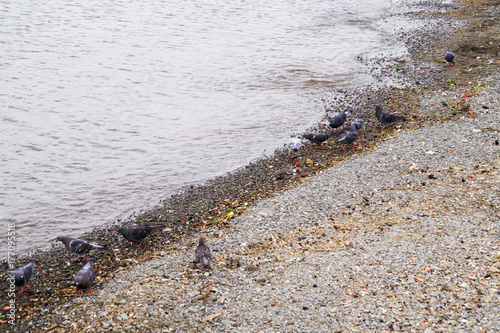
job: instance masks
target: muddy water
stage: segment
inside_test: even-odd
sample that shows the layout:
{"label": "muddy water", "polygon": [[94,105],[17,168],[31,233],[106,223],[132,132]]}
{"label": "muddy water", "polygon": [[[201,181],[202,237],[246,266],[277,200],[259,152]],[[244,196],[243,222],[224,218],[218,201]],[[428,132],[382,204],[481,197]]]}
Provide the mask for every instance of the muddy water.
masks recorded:
{"label": "muddy water", "polygon": [[37,2],[22,0],[0,0],[0,119],[1,123],[0,160],[0,214],[3,230],[0,238],[5,239],[7,222],[15,224],[17,233],[17,251],[44,245],[58,234],[76,236],[94,227],[155,203],[184,185],[197,183],[242,166],[284,144],[290,132],[299,132],[312,125],[325,113],[318,99],[322,92],[333,87],[347,87],[371,84],[369,70],[356,60],[357,56],[386,51],[396,46],[391,36],[378,27],[392,3],[386,0],[335,1],[327,0],[198,1],[190,0],[97,1],[87,0]]}

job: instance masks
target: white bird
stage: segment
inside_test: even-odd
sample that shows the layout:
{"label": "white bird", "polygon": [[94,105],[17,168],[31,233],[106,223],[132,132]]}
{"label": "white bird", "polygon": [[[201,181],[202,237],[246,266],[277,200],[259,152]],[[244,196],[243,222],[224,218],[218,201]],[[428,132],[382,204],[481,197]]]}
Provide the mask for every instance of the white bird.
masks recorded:
{"label": "white bird", "polygon": [[[290,155],[291,160],[297,156],[297,153],[301,147],[301,140],[298,138],[297,138],[295,134],[291,134],[289,143],[288,144],[288,148]],[[294,154],[292,157],[292,153]]]}

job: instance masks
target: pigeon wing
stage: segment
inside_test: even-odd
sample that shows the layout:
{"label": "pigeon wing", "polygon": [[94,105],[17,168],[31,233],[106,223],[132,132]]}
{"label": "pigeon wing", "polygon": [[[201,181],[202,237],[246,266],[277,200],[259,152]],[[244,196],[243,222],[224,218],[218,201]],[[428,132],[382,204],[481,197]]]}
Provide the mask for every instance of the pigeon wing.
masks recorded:
{"label": "pigeon wing", "polygon": [[139,225],[141,226],[135,226],[130,228],[129,230],[130,236],[132,241],[139,242],[141,241],[148,236],[151,232],[151,227],[143,225]]}
{"label": "pigeon wing", "polygon": [[73,239],[68,242],[68,247],[70,251],[79,255],[83,254],[87,254],[94,248],[93,245],[87,242],[80,239]]}
{"label": "pigeon wing", "polygon": [[211,261],[213,257],[210,250],[207,246],[203,245],[199,245],[196,250],[195,253],[196,258],[196,262],[201,264],[205,267],[207,267],[211,265]]}
{"label": "pigeon wing", "polygon": [[396,121],[406,119],[403,117],[397,116],[393,114],[387,113],[382,113],[380,119],[381,122],[386,124],[391,123]]}
{"label": "pigeon wing", "polygon": [[344,144],[350,144],[356,141],[357,137],[357,133],[352,131],[349,131],[340,138],[337,142]]}
{"label": "pigeon wing", "polygon": [[333,128],[337,128],[343,125],[347,118],[347,114],[345,112],[338,114],[330,119],[330,126]]}

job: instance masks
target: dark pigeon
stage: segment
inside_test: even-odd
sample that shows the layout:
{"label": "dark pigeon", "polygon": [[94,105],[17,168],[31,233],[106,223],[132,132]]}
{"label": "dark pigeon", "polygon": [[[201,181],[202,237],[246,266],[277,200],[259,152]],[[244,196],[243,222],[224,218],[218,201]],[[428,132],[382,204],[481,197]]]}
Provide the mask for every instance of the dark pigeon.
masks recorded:
{"label": "dark pigeon", "polygon": [[94,268],[95,260],[90,258],[83,267],[83,268],[79,270],[76,274],[74,278],[74,284],[76,285],[78,294],[82,293],[82,290],[86,290],[90,293],[94,292],[94,290],[90,289],[94,281]]}
{"label": "dark pigeon", "polygon": [[382,129],[384,129],[386,125],[401,120],[403,121],[407,119],[406,118],[401,116],[394,115],[389,113],[382,112],[382,108],[378,103],[376,106],[375,104],[376,112],[376,117],[379,121],[381,123],[384,125]]}
{"label": "dark pigeon", "polygon": [[337,142],[342,144],[342,149],[345,150],[344,145],[345,144],[349,144],[353,143],[357,140],[358,136],[355,125],[353,124],[351,124],[350,128]]}
{"label": "dark pigeon", "polygon": [[38,265],[38,263],[35,259],[31,259],[25,266],[19,268],[15,271],[10,274],[14,278],[15,282],[15,286],[22,287],[22,289],[17,293],[21,295],[24,291],[29,289],[30,288],[28,284],[29,281],[33,273],[34,267]]}
{"label": "dark pigeon", "polygon": [[364,123],[365,113],[363,113],[351,123],[351,126],[354,125],[356,129],[357,130],[361,129],[364,125]]}
{"label": "dark pigeon", "polygon": [[68,250],[78,255],[78,257],[72,260],[74,261],[79,259],[82,254],[85,261],[87,254],[98,251],[103,250],[107,250],[107,247],[93,244],[80,239],[63,236],[58,236],[56,240],[63,242]]}
{"label": "dark pigeon", "polygon": [[[288,144],[288,149],[290,154],[290,158],[293,158],[297,156],[297,153],[301,147],[301,142],[299,138],[297,138],[295,134],[291,134],[290,140]],[[291,155],[294,154],[293,156]]]}
{"label": "dark pigeon", "polygon": [[304,138],[318,145],[319,145],[330,138],[330,134],[322,133],[316,133],[314,134],[304,134],[303,137]]}
{"label": "dark pigeon", "polygon": [[448,66],[455,65],[454,55],[452,51],[451,50],[447,50],[444,55],[444,59],[448,62],[447,63]]}
{"label": "dark pigeon", "polygon": [[166,225],[157,225],[153,226],[145,225],[134,225],[136,226],[124,227],[120,227],[118,230],[119,233],[123,235],[124,238],[131,242],[138,244],[137,246],[141,246],[143,240],[152,233],[157,230],[162,229],[166,227]]}
{"label": "dark pigeon", "polygon": [[196,249],[195,252],[195,263],[197,263],[205,269],[206,269],[210,268],[212,261],[213,257],[209,248],[204,243],[205,240],[202,236],[199,240],[199,244]]}
{"label": "dark pigeon", "polygon": [[336,129],[340,127],[344,124],[347,119],[347,118],[352,112],[351,110],[347,110],[347,111],[338,114],[333,117],[329,120],[330,127],[334,128],[336,133]]}

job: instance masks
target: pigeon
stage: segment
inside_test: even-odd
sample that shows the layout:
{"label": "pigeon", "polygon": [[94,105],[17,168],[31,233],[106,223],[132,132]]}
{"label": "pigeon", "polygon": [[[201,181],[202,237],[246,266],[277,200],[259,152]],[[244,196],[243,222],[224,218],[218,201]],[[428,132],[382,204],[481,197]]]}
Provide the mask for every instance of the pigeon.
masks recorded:
{"label": "pigeon", "polygon": [[444,58],[447,62],[447,66],[451,66],[455,64],[454,55],[452,51],[451,50],[447,50],[444,55]]}
{"label": "pigeon", "polygon": [[213,257],[209,248],[204,244],[205,238],[203,237],[202,236],[199,240],[199,244],[196,249],[195,252],[195,263],[199,263],[204,269],[206,269],[210,268]]}
{"label": "pigeon", "polygon": [[78,255],[79,256],[71,261],[75,261],[80,259],[80,255],[83,255],[83,260],[85,260],[88,253],[97,251],[102,250],[107,250],[107,247],[93,244],[80,239],[63,236],[57,236],[56,240],[63,242],[68,250]]}
{"label": "pigeon", "polygon": [[357,130],[361,129],[364,125],[364,123],[365,113],[363,113],[350,124],[353,125],[354,125],[356,129]]}
{"label": "pigeon", "polygon": [[[297,156],[296,152],[297,153],[301,147],[301,142],[299,138],[297,138],[295,134],[291,134],[290,140],[288,144],[288,149],[290,153],[290,158],[292,159],[296,157]],[[293,157],[292,154],[292,153],[294,153]]]}
{"label": "pigeon", "polygon": [[336,141],[342,144],[342,149],[345,150],[344,145],[345,144],[349,144],[353,143],[357,140],[358,136],[358,133],[357,133],[355,124],[351,124],[350,127],[350,129],[338,140]]}
{"label": "pigeon", "polygon": [[353,112],[350,110],[348,110],[342,113],[339,113],[329,120],[330,127],[334,128],[335,129],[334,132],[336,132],[336,128],[338,128],[342,126],[345,122],[347,119],[347,117]]}
{"label": "pigeon", "polygon": [[330,138],[330,134],[326,133],[316,133],[314,134],[304,134],[303,137],[304,138],[318,145],[319,145]]}
{"label": "pigeon", "polygon": [[395,122],[399,120],[406,120],[406,118],[401,116],[394,115],[389,113],[382,112],[382,108],[378,103],[376,106],[375,104],[376,112],[376,117],[379,121],[381,123],[384,125],[382,129],[384,129],[386,125]]}
{"label": "pigeon", "polygon": [[22,289],[17,293],[21,295],[24,291],[29,289],[29,287],[28,283],[33,273],[34,267],[38,265],[38,263],[35,259],[31,259],[25,266],[19,268],[15,271],[11,273],[11,277],[13,277],[14,278],[15,286],[22,286]]}
{"label": "pigeon", "polygon": [[136,246],[141,246],[143,240],[153,232],[157,230],[162,229],[166,227],[166,225],[157,225],[153,226],[145,225],[134,225],[136,226],[124,227],[120,227],[117,231],[126,239],[130,242],[133,242],[139,244]]}
{"label": "pigeon", "polygon": [[83,268],[79,270],[76,274],[74,278],[74,283],[77,288],[77,294],[83,293],[82,290],[86,290],[90,293],[94,292],[94,290],[90,289],[94,281],[94,269],[95,259],[89,258]]}

